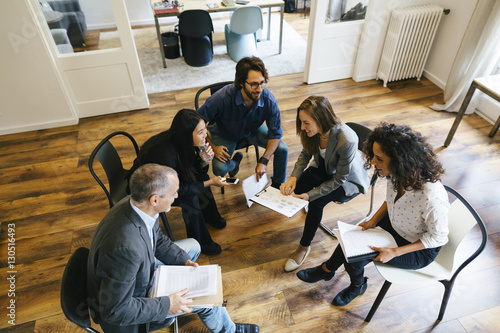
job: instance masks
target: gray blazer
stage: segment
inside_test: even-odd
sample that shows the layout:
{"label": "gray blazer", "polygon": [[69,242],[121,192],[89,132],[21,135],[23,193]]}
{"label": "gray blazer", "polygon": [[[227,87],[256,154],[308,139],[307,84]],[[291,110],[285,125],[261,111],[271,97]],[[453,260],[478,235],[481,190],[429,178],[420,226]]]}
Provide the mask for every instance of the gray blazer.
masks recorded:
{"label": "gray blazer", "polygon": [[[348,126],[343,123],[332,128],[328,141],[325,156],[325,168],[327,172],[332,174],[332,178],[324,182],[319,186],[312,189],[308,194],[311,201],[328,194],[342,186],[347,196],[350,196],[359,193],[366,193],[370,182],[368,170],[364,169],[364,160],[358,149],[358,137],[354,131]],[[300,154],[293,170],[291,176],[298,178],[306,168],[312,157],[317,166],[320,164],[320,157],[319,153],[312,155],[303,150]]]}
{"label": "gray blazer", "polygon": [[189,260],[189,255],[161,233],[157,219],[153,230],[155,245],[155,250],[151,246],[146,225],[130,205],[130,198],[126,197],[114,206],[106,215],[98,226],[96,230],[91,244],[87,269],[87,290],[92,317],[102,327],[105,332],[148,332],[150,322],[164,322],[169,310],[170,302],[169,297],[148,298],[147,294],[152,284],[152,279],[155,267],[155,257],[166,264],[183,265]]}

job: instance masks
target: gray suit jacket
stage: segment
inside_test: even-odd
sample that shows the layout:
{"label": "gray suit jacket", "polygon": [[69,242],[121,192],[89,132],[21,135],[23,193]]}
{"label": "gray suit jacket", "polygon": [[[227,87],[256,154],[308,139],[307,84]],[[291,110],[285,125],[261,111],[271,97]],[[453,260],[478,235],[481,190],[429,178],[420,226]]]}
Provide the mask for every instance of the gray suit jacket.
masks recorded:
{"label": "gray suit jacket", "polygon": [[152,284],[152,279],[155,267],[155,257],[166,264],[184,265],[190,257],[162,233],[157,219],[154,229],[155,250],[151,246],[146,225],[130,205],[130,198],[126,197],[114,206],[106,215],[96,229],[90,249],[89,258],[87,268],[88,272],[87,290],[92,317],[102,327],[105,332],[148,332],[150,322],[164,322],[169,310],[170,302],[169,297],[148,298],[147,294]]}
{"label": "gray suit jacket", "polygon": [[[359,193],[366,193],[370,181],[368,171],[364,169],[364,159],[357,149],[358,145],[358,137],[354,131],[348,126],[343,123],[332,128],[328,141],[324,161],[326,171],[334,176],[329,180],[324,182],[319,186],[308,192],[309,197],[311,201],[328,194],[342,186],[347,196],[350,196]],[[320,162],[320,156],[318,152],[312,156],[303,149],[292,172],[291,176],[299,178],[307,166],[313,156],[317,167]]]}

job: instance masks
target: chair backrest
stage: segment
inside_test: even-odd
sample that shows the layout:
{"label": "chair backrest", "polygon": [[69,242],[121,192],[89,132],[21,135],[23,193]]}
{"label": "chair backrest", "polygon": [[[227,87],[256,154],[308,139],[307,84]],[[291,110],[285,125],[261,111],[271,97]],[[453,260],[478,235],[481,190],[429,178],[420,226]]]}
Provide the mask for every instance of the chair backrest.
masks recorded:
{"label": "chair backrest", "polygon": [[258,6],[250,6],[246,6],[237,8],[233,13],[230,22],[230,31],[239,34],[248,34],[253,33],[263,28],[263,17],[261,8]]}
{"label": "chair backrest", "polygon": [[198,110],[200,105],[199,104],[199,100],[202,93],[207,90],[210,90],[210,95],[212,95],[217,91],[223,87],[229,84],[233,84],[233,81],[226,81],[222,82],[216,83],[200,88],[198,91],[195,96],[194,102],[195,104],[195,110]]}
{"label": "chair backrest", "polygon": [[445,185],[445,189],[456,197],[456,199],[450,206],[448,214],[449,232],[448,239],[449,237],[448,243],[443,246],[435,260],[438,263],[448,270],[452,272],[455,265],[455,254],[458,247],[466,235],[476,224],[479,226],[482,236],[481,243],[476,251],[453,272],[455,276],[469,263],[484,250],[488,237],[485,225],[481,218],[470,204],[456,191],[450,187]]}
{"label": "chair backrest", "polygon": [[90,250],[84,247],[80,247],[71,255],[64,270],[61,285],[60,299],[63,312],[68,319],[75,324],[85,329],[90,332],[98,332],[91,328],[91,323],[87,298],[87,262]]}
{"label": "chair backrest", "polygon": [[[124,169],[121,159],[117,151],[109,140],[114,137],[120,135],[127,137],[133,145],[137,156],[139,148],[134,138],[129,134],[122,131],[118,131],[109,135],[99,143],[92,153],[89,159],[89,170],[95,179],[104,191],[108,199],[110,208],[116,203],[127,195],[126,191],[127,183],[126,177],[128,170]],[[93,162],[96,157],[100,162],[107,176],[109,187],[109,191],[94,171]]]}
{"label": "chair backrest", "polygon": [[357,135],[359,139],[358,144],[358,150],[363,150],[364,143],[368,137],[373,131],[369,128],[363,125],[357,123],[351,122],[347,122],[346,125],[350,127]]}
{"label": "chair backrest", "polygon": [[204,36],[210,35],[213,31],[213,26],[211,18],[209,13],[205,10],[184,10],[179,16],[179,35],[188,37],[193,38],[200,38]]}

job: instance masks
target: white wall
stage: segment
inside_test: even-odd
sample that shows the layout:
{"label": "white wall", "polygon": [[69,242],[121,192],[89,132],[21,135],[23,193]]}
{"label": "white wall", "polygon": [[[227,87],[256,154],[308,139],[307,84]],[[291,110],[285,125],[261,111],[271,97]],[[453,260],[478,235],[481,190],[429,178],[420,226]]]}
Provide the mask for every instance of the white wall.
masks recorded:
{"label": "white wall", "polygon": [[[116,27],[115,21],[109,0],[80,0],[81,7],[86,16],[87,25],[89,30],[98,29],[112,28]],[[131,26],[139,25],[154,24],[154,18],[150,2],[150,0],[125,0]],[[174,17],[170,18],[161,18],[162,22],[175,21],[178,19]]]}
{"label": "white wall", "polygon": [[451,9],[450,14],[443,16],[427,62],[424,68],[424,75],[441,88],[445,86],[452,64],[461,42],[464,33],[471,16],[477,0],[396,0],[391,1],[381,0],[371,0],[368,8],[363,32],[357,57],[353,80],[360,81],[375,79],[388,25],[390,18],[390,13],[393,9],[433,3],[445,8]]}
{"label": "white wall", "polygon": [[450,15],[444,15],[442,18],[426,64],[424,68],[424,75],[441,89],[445,88],[452,65],[461,43],[464,34],[466,30],[477,2],[477,0],[443,0],[438,4],[451,10]]}
{"label": "white wall", "polygon": [[10,1],[2,0],[0,4],[0,57],[0,75],[1,79],[0,88],[0,135],[11,133],[74,124],[79,121],[73,106],[67,97],[67,92],[63,85],[60,73],[57,69],[46,47],[43,38],[35,24],[35,19],[28,10],[29,0],[14,0]]}

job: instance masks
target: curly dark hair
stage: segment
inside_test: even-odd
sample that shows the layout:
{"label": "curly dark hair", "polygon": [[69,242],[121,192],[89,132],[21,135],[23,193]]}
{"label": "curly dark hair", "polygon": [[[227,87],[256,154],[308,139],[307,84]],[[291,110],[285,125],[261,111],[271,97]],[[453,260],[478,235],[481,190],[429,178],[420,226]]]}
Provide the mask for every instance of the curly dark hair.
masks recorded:
{"label": "curly dark hair", "polygon": [[399,186],[403,186],[404,190],[422,190],[426,182],[435,182],[439,181],[441,176],[444,172],[444,168],[437,158],[432,147],[420,133],[414,131],[408,126],[400,126],[393,124],[381,123],[371,134],[364,144],[364,150],[367,160],[365,166],[368,170],[371,167],[374,156],[373,147],[374,142],[378,143],[383,153],[391,159],[389,164],[390,170],[390,179],[396,191]]}

